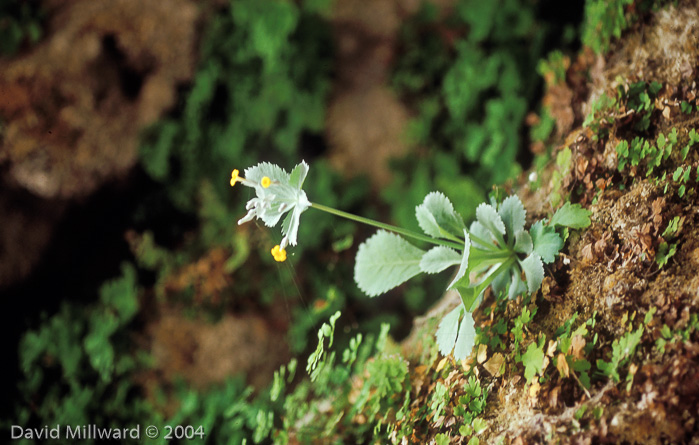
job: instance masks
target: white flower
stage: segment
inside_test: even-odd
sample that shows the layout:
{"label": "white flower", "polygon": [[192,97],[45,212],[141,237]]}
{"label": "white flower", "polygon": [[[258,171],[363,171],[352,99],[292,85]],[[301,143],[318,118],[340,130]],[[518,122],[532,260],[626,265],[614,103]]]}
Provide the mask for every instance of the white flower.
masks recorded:
{"label": "white flower", "polygon": [[284,249],[288,245],[296,246],[300,216],[311,204],[301,187],[309,170],[308,164],[303,161],[294,168],[290,174],[278,166],[270,163],[261,163],[245,170],[245,178],[240,177],[237,170],[232,171],[231,186],[238,182],[255,189],[256,197],[251,199],[246,206],[248,213],[237,224],[241,224],[256,218],[260,219],[269,227],[274,227],[285,213],[288,213],[282,224],[282,233],[284,237],[280,245],[276,246],[273,255],[278,261],[286,256]]}

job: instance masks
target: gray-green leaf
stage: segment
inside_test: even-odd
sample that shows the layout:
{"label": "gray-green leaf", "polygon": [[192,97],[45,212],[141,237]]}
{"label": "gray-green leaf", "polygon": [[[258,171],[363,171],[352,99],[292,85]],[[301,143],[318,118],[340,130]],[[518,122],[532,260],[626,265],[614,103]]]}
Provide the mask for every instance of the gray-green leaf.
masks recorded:
{"label": "gray-green leaf", "polygon": [[532,294],[540,287],[544,276],[544,271],[542,261],[538,254],[533,253],[523,260],[519,261],[521,267],[525,274],[529,293]]}
{"label": "gray-green leaf", "polygon": [[525,230],[521,230],[516,232],[514,248],[514,252],[522,253],[527,255],[531,253],[533,248],[533,243],[532,238],[529,233]]}
{"label": "gray-green leaf", "polygon": [[431,192],[425,198],[422,204],[416,207],[416,217],[421,228],[427,235],[437,238],[453,238],[460,235],[465,226],[461,217],[454,209],[452,204],[446,196],[438,192]]}
{"label": "gray-green leaf", "polygon": [[458,337],[454,349],[454,358],[457,360],[463,360],[469,356],[475,343],[476,332],[475,329],[475,323],[471,313],[466,311],[461,321]]}
{"label": "gray-green leaf", "polygon": [[441,272],[449,267],[460,263],[462,257],[459,253],[452,249],[444,246],[436,246],[425,253],[420,262],[420,267],[423,272],[433,274]]}
{"label": "gray-green leaf", "polygon": [[503,246],[505,244],[503,236],[506,232],[506,228],[500,216],[497,212],[490,204],[482,203],[476,208],[476,215],[478,222],[490,232],[493,238]]}
{"label": "gray-green leaf", "polygon": [[425,252],[409,243],[395,234],[381,230],[359,246],[356,258],[354,276],[356,282],[361,290],[371,297],[376,296],[396,287],[421,272],[420,262]]}
{"label": "gray-green leaf", "polygon": [[441,354],[447,356],[453,351],[455,360],[462,360],[468,357],[475,343],[475,324],[471,313],[464,311],[463,305],[460,304],[443,318],[436,333],[436,341]]}
{"label": "gray-green leaf", "polygon": [[517,195],[512,195],[508,197],[499,205],[498,212],[504,223],[507,233],[510,237],[515,234],[523,230],[526,216],[526,211],[521,201]]}
{"label": "gray-green leaf", "polygon": [[460,304],[455,308],[451,312],[444,316],[440,324],[436,333],[436,340],[440,353],[445,356],[450,354],[455,345],[459,330],[459,321],[461,314],[463,311],[463,305]]}
{"label": "gray-green leaf", "polygon": [[455,277],[446,289],[451,289],[465,276],[468,269],[468,262],[470,251],[471,244],[469,235],[466,229],[464,229],[463,232],[465,240],[465,244],[459,268]]}

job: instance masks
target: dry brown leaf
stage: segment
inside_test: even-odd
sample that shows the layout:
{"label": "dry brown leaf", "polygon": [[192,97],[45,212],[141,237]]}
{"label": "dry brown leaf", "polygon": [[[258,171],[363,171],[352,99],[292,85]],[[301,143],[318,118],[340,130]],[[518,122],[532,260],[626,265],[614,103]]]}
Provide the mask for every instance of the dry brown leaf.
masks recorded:
{"label": "dry brown leaf", "polygon": [[576,335],[572,338],[571,347],[571,355],[577,359],[582,359],[584,354],[583,353],[583,349],[586,344],[586,340],[580,335]]}
{"label": "dry brown leaf", "polygon": [[567,362],[566,358],[564,354],[560,353],[557,357],[556,363],[556,367],[561,374],[562,375],[566,377],[566,378],[569,377],[569,366]]}
{"label": "dry brown leaf", "polygon": [[590,263],[595,261],[595,257],[593,254],[593,248],[592,250],[593,245],[590,243],[583,247],[581,253],[584,261],[589,262],[591,262]]}
{"label": "dry brown leaf", "polygon": [[448,361],[448,357],[444,357],[439,363],[435,370],[437,372],[441,371],[444,367]]}
{"label": "dry brown leaf", "polygon": [[504,356],[500,353],[495,353],[483,366],[486,371],[495,377],[499,377],[501,368],[504,361]]}
{"label": "dry brown leaf", "polygon": [[486,361],[487,357],[487,345],[485,344],[480,344],[478,348],[477,359],[477,363],[481,364]]}
{"label": "dry brown leaf", "polygon": [[551,390],[548,395],[548,401],[550,408],[554,409],[557,407],[558,403],[559,396],[561,391],[561,387],[562,386],[558,385]]}

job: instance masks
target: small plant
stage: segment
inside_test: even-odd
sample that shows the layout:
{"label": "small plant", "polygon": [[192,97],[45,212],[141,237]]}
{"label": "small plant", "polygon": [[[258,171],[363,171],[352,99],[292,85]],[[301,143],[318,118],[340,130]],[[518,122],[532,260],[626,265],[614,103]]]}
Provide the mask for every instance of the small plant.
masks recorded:
{"label": "small plant", "polygon": [[680,104],[680,108],[683,114],[691,114],[693,110],[693,106],[687,101],[683,100]]}
{"label": "small plant", "polygon": [[689,132],[688,134],[689,140],[687,144],[682,150],[681,152],[682,156],[682,160],[685,161],[687,157],[692,146],[699,142],[699,135],[693,127]]}
{"label": "small plant", "polygon": [[616,150],[619,158],[618,167],[618,171],[623,171],[626,165],[637,166],[643,161],[647,164],[646,177],[652,175],[654,169],[660,166],[662,162],[669,158],[677,141],[677,131],[675,128],[666,136],[662,133],[658,135],[655,145],[646,139],[639,137],[634,138],[630,144],[625,140],[620,142],[617,146]]}
{"label": "small plant", "polygon": [[[284,381],[284,369],[295,368],[295,361],[282,368],[275,379],[277,389],[271,394],[278,405],[280,401],[283,406],[279,411],[267,411],[266,416],[273,416],[268,424],[273,427],[281,417],[283,425],[281,429],[270,429],[264,437],[274,438],[274,443],[289,443],[290,431],[302,443],[316,441],[323,437],[324,442],[334,442],[339,429],[343,428],[343,437],[355,437],[357,442],[365,442],[364,435],[371,434],[373,438],[391,434],[398,438],[411,435],[413,426],[400,422],[410,411],[410,381],[407,361],[389,349],[388,337],[389,325],[383,323],[377,337],[370,333],[365,339],[360,333],[351,339],[348,346],[338,355],[333,349],[336,322],[341,315],[338,311],[318,330],[318,348],[308,359],[307,370],[310,378],[302,381],[289,392],[284,391],[291,380],[291,375]],[[364,419],[357,423],[358,418]]]}
{"label": "small plant", "polygon": [[522,312],[519,316],[515,318],[514,322],[514,326],[512,330],[513,340],[513,345],[514,355],[516,359],[520,359],[519,349],[521,342],[524,338],[524,332],[525,328],[533,318],[537,310],[536,306],[531,312],[527,306],[522,308]]}
{"label": "small plant", "polygon": [[[646,165],[646,177],[650,177],[664,162],[671,158],[673,151],[678,146],[678,133],[677,128],[673,128],[667,135],[659,134],[654,144],[648,140],[641,137],[635,137],[630,144],[625,140],[620,141],[616,148],[618,159],[618,171],[623,171],[627,166],[636,167],[642,164]],[[673,181],[678,184],[677,192],[680,199],[686,195],[688,190],[688,182],[691,181],[692,165],[679,165],[671,175]],[[689,139],[687,143],[682,149],[680,153],[683,163],[689,154],[690,149],[699,141],[699,135],[693,128],[687,135]],[[654,178],[656,184],[665,182],[664,192],[667,193],[670,183],[667,179],[670,171],[665,170],[661,176]]]}
{"label": "small plant", "polygon": [[610,96],[604,93],[591,103],[591,110],[586,117],[583,123],[583,127],[590,127],[593,131],[595,137],[602,133],[601,129],[613,123],[614,119],[610,111],[618,108],[618,102],[616,98]]}
{"label": "small plant", "polygon": [[[286,213],[282,228],[283,240],[270,251],[276,261],[285,261],[287,257],[286,246],[296,245],[300,215],[309,208],[313,208],[382,229],[359,246],[356,258],[354,277],[360,289],[372,297],[387,292],[420,273],[434,274],[456,266],[456,275],[446,289],[455,289],[461,296],[462,304],[445,316],[437,332],[437,343],[441,352],[446,355],[454,351],[455,358],[462,359],[468,355],[474,343],[475,329],[471,312],[480,304],[487,288],[491,287],[496,296],[512,298],[525,293],[533,294],[540,286],[544,275],[543,263],[552,263],[563,244],[569,228],[578,229],[590,225],[589,212],[576,205],[567,203],[553,215],[550,221],[538,221],[528,230],[524,229],[526,212],[518,196],[511,196],[500,202],[483,203],[476,209],[476,219],[468,229],[448,199],[439,192],[431,192],[416,209],[416,217],[423,234],[354,215],[309,201],[302,186],[310,167],[303,161],[290,174],[274,164],[262,163],[245,171],[246,178],[241,177],[238,170],[234,170],[230,182],[232,187],[239,182],[254,189],[257,195],[247,203],[248,213],[238,224],[257,218],[269,226],[275,226]],[[434,245],[430,250],[423,250],[398,235]]]}
{"label": "small plant", "polygon": [[690,341],[691,334],[699,329],[699,315],[695,314],[691,314],[688,322],[684,329],[681,329],[674,332],[664,323],[660,331],[661,337],[656,340],[656,348],[661,354],[665,353],[665,349],[666,345],[675,343],[679,341],[687,342]]}
{"label": "small plant", "polygon": [[537,374],[542,374],[545,369],[544,361],[545,357],[544,349],[546,341],[545,335],[542,335],[538,342],[534,342],[530,343],[525,353],[521,357],[521,363],[525,366],[524,375],[528,385]]}
{"label": "small plant", "polygon": [[434,390],[432,393],[430,400],[430,408],[433,418],[437,418],[443,415],[445,408],[449,404],[450,398],[449,388],[441,382],[437,382]]}
{"label": "small plant", "polygon": [[[629,331],[619,338],[614,340],[612,344],[612,354],[609,361],[598,359],[596,363],[597,367],[602,374],[611,378],[617,384],[621,379],[619,370],[626,365],[630,361],[641,341],[641,338],[644,332],[644,326],[648,324],[655,312],[655,308],[652,308],[646,315],[644,319],[644,323],[638,327],[635,331],[631,331],[631,324],[629,324]],[[629,390],[633,381],[633,373],[628,373],[626,377],[627,386],[627,390]]]}
{"label": "small plant", "polygon": [[465,394],[459,397],[458,404],[454,410],[454,415],[464,417],[464,424],[459,430],[460,434],[467,436],[473,434],[480,434],[484,428],[484,422],[478,418],[485,410],[488,395],[488,391],[482,388],[478,379],[472,374],[464,388]]}
{"label": "small plant", "polygon": [[136,283],[136,269],[127,263],[122,269],[122,276],[106,283],[99,289],[100,298],[98,302],[85,306],[64,303],[59,312],[44,320],[37,329],[27,332],[21,340],[19,360],[22,376],[18,386],[22,393],[21,400],[18,404],[15,418],[22,424],[32,423],[78,425],[96,422],[106,425],[123,426],[131,425],[138,419],[145,420],[151,416],[151,411],[146,402],[135,398],[137,391],[133,378],[134,373],[143,363],[140,357],[128,353],[133,344],[124,329],[133,320],[139,307]]}
{"label": "small plant", "polygon": [[645,131],[649,128],[651,114],[654,109],[654,101],[662,87],[662,84],[655,82],[648,83],[641,81],[628,85],[620,85],[617,89],[617,96],[620,103],[625,103],[628,110],[634,110],[638,118],[635,123],[634,128],[638,131]]}
{"label": "small plant", "polygon": [[583,126],[590,127],[593,131],[595,139],[607,136],[609,126],[614,123],[616,119],[625,118],[631,114],[635,131],[647,131],[650,124],[650,119],[654,109],[654,101],[663,85],[657,82],[648,83],[641,81],[631,84],[621,84],[617,87],[615,95],[610,96],[605,92],[591,104],[591,110],[586,117]]}
{"label": "small plant", "polygon": [[568,377],[572,375],[575,380],[586,390],[590,388],[590,378],[589,371],[591,368],[591,364],[586,358],[597,342],[597,336],[593,337],[592,341],[588,341],[586,338],[591,330],[595,328],[595,313],[590,319],[583,323],[574,330],[571,329],[577,318],[577,312],[568,321],[555,332],[557,348],[559,353],[556,357],[556,367],[562,377]]}
{"label": "small plant", "polygon": [[670,242],[678,237],[684,223],[685,218],[683,217],[675,216],[668,224],[668,225],[662,234],[663,240],[659,246],[655,258],[656,262],[660,268],[664,267],[672,256],[676,253],[678,244],[677,242],[674,243]]}

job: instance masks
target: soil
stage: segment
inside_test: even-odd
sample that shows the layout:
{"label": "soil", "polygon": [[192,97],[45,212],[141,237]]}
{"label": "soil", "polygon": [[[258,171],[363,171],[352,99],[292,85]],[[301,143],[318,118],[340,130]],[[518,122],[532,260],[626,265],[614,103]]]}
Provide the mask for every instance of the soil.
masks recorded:
{"label": "soil", "polygon": [[[642,80],[662,82],[665,86],[657,99],[648,136],[653,139],[675,127],[681,136],[697,128],[697,120],[680,112],[679,102],[693,98],[699,66],[699,25],[696,2],[683,2],[677,7],[660,11],[634,27],[604,56],[595,57],[585,50],[568,66],[566,83],[548,87],[545,99],[558,126],[559,150],[569,146],[573,155],[572,168],[554,185],[555,158],[542,174],[542,186],[538,189],[527,180],[529,171],[521,177],[519,193],[529,211],[529,219],[551,216],[548,197],[554,186],[592,211],[590,227],[572,235],[559,259],[549,267],[544,284],[535,299],[538,310],[526,336],[528,344],[542,335],[551,340],[557,328],[577,314],[579,321],[594,318],[597,341],[588,358],[594,368],[596,359],[609,359],[612,343],[628,332],[630,320],[635,327],[651,311],[637,352],[627,370],[631,386],[596,375],[589,391],[554,371],[551,377],[527,386],[522,377],[522,368],[509,361],[501,375],[488,363],[498,356],[491,350],[463,362],[445,366],[428,353],[433,344],[423,341],[444,313],[458,304],[458,298],[448,292],[434,310],[416,321],[412,334],[403,343],[403,353],[412,362],[416,404],[428,403],[429,389],[437,380],[453,384],[452,400],[460,394],[462,385],[447,372],[425,372],[440,369],[473,369],[490,393],[484,418],[489,426],[479,437],[482,443],[596,443],[699,443],[699,336],[695,333],[660,352],[656,344],[664,324],[674,332],[687,329],[691,315],[699,313],[699,232],[695,229],[699,216],[699,201],[695,189],[680,198],[675,183],[666,188],[653,176],[647,178],[640,168],[618,173],[615,147],[628,131],[622,118],[615,121],[609,130],[609,140],[600,141],[581,123],[592,102],[604,92],[612,95],[617,86]],[[667,226],[675,216],[681,220],[676,253],[662,269],[655,260]],[[420,441],[430,441],[442,425],[450,422],[448,413],[444,419],[433,419]],[[512,301],[503,315],[510,320],[521,313],[521,303]],[[681,162],[674,156],[662,170],[672,173]],[[699,157],[694,148],[685,163],[697,168]],[[465,438],[453,437],[451,443],[465,443]],[[578,415],[583,406],[588,414]],[[601,415],[590,416],[596,408]],[[481,325],[489,324],[481,317]]]}

